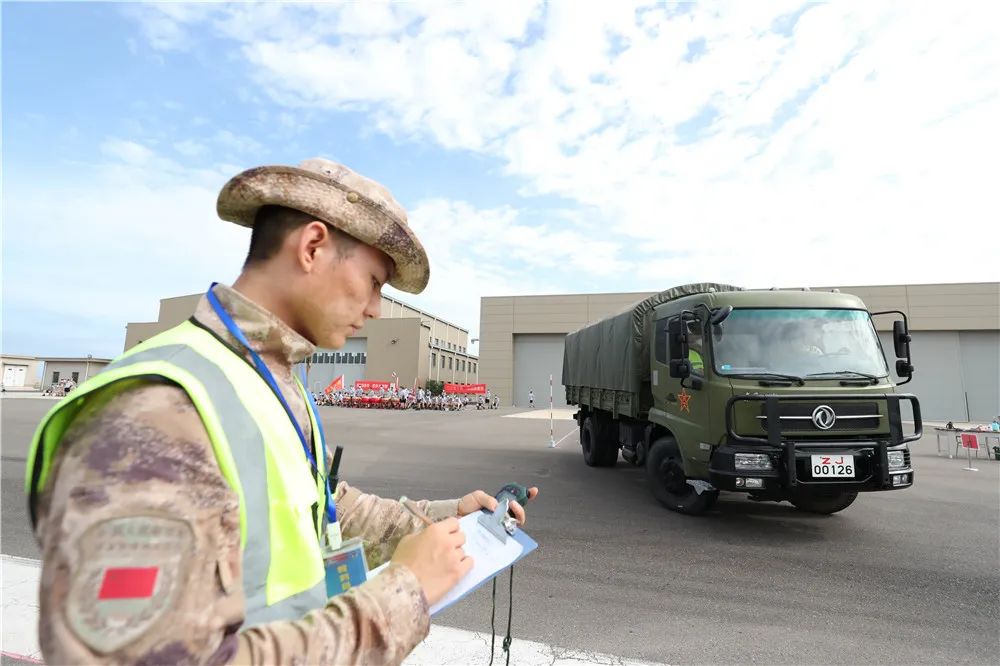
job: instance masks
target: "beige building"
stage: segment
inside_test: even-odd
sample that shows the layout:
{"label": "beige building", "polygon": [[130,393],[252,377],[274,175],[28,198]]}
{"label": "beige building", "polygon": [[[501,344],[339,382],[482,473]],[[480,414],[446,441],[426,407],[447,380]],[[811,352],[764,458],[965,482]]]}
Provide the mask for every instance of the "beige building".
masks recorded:
{"label": "beige building", "polygon": [[112,361],[109,359],[95,358],[91,356],[85,357],[43,357],[39,359],[45,363],[42,381],[42,390],[69,378],[78,385],[103,370]]}
{"label": "beige building", "polygon": [[[362,330],[348,339],[344,347],[338,350],[317,350],[307,365],[308,389],[319,392],[338,376],[343,375],[347,387],[359,380],[392,381],[393,372],[398,376],[400,385],[412,386],[415,380],[422,387],[428,379],[460,383],[477,383],[479,358],[469,352],[469,331],[383,294],[380,319],[368,321]],[[127,323],[125,350],[192,317],[202,293],[161,299],[157,322]]]}
{"label": "beige building", "polygon": [[40,389],[40,371],[42,364],[41,360],[33,356],[2,354],[0,358],[0,368],[2,368],[2,386],[5,391],[36,390]]}
{"label": "beige building", "polygon": [[[913,336],[912,351],[916,374],[904,390],[915,393],[921,400],[925,419],[987,421],[1000,413],[1000,283],[982,283],[840,287],[841,291],[859,296],[871,311],[899,310],[907,314]],[[527,404],[529,389],[534,391],[537,403],[548,403],[549,375],[554,376],[554,404],[565,406],[565,392],[561,384],[564,335],[572,331],[623,310],[652,292],[629,293],[488,297],[482,299],[480,330],[481,381],[488,384],[506,404]],[[884,349],[893,349],[887,331],[891,331],[892,317],[876,317]]]}

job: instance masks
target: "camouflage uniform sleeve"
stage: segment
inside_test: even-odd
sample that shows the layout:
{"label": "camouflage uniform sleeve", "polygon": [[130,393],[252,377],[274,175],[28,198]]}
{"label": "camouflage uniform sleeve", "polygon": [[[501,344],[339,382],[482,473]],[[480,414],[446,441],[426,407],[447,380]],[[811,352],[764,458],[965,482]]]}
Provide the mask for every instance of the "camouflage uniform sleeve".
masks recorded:
{"label": "camouflage uniform sleeve", "polygon": [[428,604],[416,576],[405,566],[391,565],[378,577],[329,600],[325,608],[310,612],[303,619],[293,622],[278,622],[255,626],[239,634],[239,646],[233,664],[326,664],[342,666],[349,664],[385,664],[398,665],[429,632],[430,621]]}
{"label": "camouflage uniform sleeve", "polygon": [[47,664],[260,663],[399,664],[430,628],[427,604],[416,577],[404,566],[391,566],[384,575],[336,598],[300,620],[270,623],[239,631],[244,619],[237,497],[220,473],[201,420],[183,390],[171,385],[138,384],[112,397],[95,395],[68,431],[55,459],[49,486],[39,499],[37,534],[43,553],[40,605],[39,640]]}
{"label": "camouflage uniform sleeve", "polygon": [[92,397],[66,433],[55,459],[51,479],[39,502],[36,532],[43,554],[40,600],[39,640],[46,662],[55,664],[223,662],[237,650],[237,631],[243,620],[238,498],[220,474],[201,420],[183,390],[173,385],[138,382],[113,396],[107,390]]}
{"label": "camouflage uniform sleeve", "polygon": [[[364,542],[368,567],[374,568],[391,559],[400,540],[405,536],[420,530],[424,525],[405,509],[399,502],[364,493],[342,481],[337,487],[336,500],[338,517],[345,538],[361,537]],[[457,515],[459,499],[434,501],[423,500],[415,503],[429,518],[436,521]]]}

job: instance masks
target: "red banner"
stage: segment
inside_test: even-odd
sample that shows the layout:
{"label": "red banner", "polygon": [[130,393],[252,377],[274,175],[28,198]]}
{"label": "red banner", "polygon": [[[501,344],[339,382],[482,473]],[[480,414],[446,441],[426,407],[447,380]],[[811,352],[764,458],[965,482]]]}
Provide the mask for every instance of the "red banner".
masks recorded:
{"label": "red banner", "polygon": [[444,393],[465,394],[485,394],[487,390],[487,384],[465,384],[445,383],[444,388]]}
{"label": "red banner", "polygon": [[377,381],[359,380],[355,382],[355,387],[362,390],[389,390],[393,385],[391,382]]}
{"label": "red banner", "polygon": [[978,439],[976,434],[970,434],[962,433],[961,436],[962,447],[970,449],[978,449]]}
{"label": "red banner", "polygon": [[324,390],[324,393],[328,394],[334,391],[341,390],[344,388],[344,375],[341,375],[333,380]]}

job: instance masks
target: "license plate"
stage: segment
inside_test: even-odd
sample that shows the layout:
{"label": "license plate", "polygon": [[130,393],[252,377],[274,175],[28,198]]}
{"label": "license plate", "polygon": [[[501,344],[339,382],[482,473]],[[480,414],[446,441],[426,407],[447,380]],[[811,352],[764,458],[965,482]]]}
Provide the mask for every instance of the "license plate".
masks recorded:
{"label": "license plate", "polygon": [[811,468],[813,478],[852,478],[855,476],[854,459],[854,455],[811,455]]}

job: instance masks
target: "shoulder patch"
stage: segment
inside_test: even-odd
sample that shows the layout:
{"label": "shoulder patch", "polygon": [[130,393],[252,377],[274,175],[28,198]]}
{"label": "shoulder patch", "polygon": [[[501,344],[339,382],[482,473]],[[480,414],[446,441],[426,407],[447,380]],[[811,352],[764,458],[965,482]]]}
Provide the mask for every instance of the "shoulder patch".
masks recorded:
{"label": "shoulder patch", "polygon": [[80,538],[79,547],[80,565],[73,571],[65,610],[69,626],[84,643],[97,653],[105,654],[120,649],[143,635],[175,602],[187,575],[193,553],[194,535],[188,522],[176,519],[150,516],[136,516],[106,520],[91,526]]}

